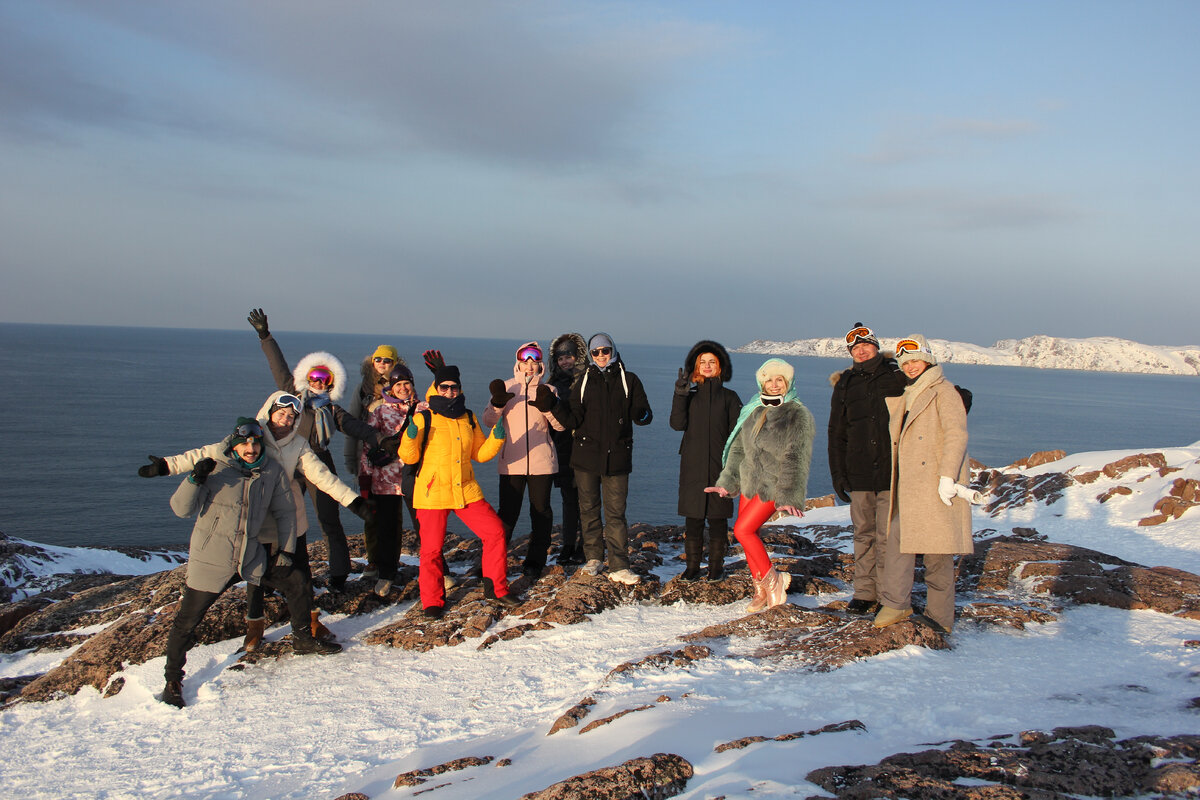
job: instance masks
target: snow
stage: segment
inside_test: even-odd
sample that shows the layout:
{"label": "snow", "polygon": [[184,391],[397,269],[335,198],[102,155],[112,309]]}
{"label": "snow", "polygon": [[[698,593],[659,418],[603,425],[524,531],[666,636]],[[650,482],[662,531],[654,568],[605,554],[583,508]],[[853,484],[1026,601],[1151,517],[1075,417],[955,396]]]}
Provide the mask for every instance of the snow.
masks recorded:
{"label": "snow", "polygon": [[[940,339],[928,339],[930,347],[939,361],[947,363],[1016,366],[1049,369],[1066,369],[1090,371],[1192,375],[1200,374],[1200,346],[1163,346],[1147,345],[1113,337],[1065,338],[1040,335],[1017,339],[999,340],[989,347]],[[736,349],[736,352],[810,356],[844,359],[847,355],[844,338],[815,338],[786,342],[756,340]],[[880,337],[880,344],[888,350],[900,337]]]}
{"label": "snow", "polygon": [[[288,657],[234,670],[238,640],[195,648],[189,653],[182,711],[161,704],[163,658],[124,669],[125,689],[107,700],[91,689],[48,704],[22,703],[0,712],[1,774],[6,796],[40,798],[331,798],[354,790],[375,798],[403,798],[437,785],[436,800],[518,797],[576,774],[658,752],[678,753],[697,770],[682,797],[801,797],[822,793],[803,779],[810,770],[828,765],[873,763],[895,752],[921,750],[953,738],[977,739],[1024,730],[1090,724],[1111,726],[1119,735],[1197,733],[1200,720],[1186,704],[1200,693],[1200,650],[1181,644],[1200,637],[1200,622],[1153,612],[1090,606],[1068,607],[1057,621],[1019,631],[959,623],[948,652],[908,647],[819,674],[785,661],[765,662],[748,657],[755,642],[735,639],[687,668],[635,670],[607,677],[616,665],[683,645],[678,636],[743,616],[742,602],[728,606],[634,604],[620,606],[581,624],[533,632],[479,651],[476,641],[420,653],[362,644],[366,632],[397,619],[409,605],[388,607],[370,615],[326,620],[348,649],[337,656]],[[1200,443],[1160,451],[1177,471],[1164,476],[1150,467],[1068,488],[1057,502],[1032,504],[991,516],[975,508],[975,530],[1033,527],[1053,541],[1090,547],[1145,565],[1165,564],[1200,573],[1200,508],[1154,528],[1136,524],[1178,477],[1200,478]],[[597,700],[584,724],[636,706],[652,706],[582,735],[581,726],[546,736],[554,720],[587,695]],[[395,775],[469,756],[511,760],[439,775],[420,787],[392,789]],[[866,728],[714,752],[714,746],[746,736],[776,736],[855,719]],[[1022,472],[1092,471],[1140,450],[1078,454]],[[45,671],[65,653],[0,655],[0,677]],[[112,567],[112,553],[76,548],[70,553],[72,568]],[[813,509],[797,524],[849,524],[848,509]],[[1134,490],[1100,505],[1095,496],[1118,483]],[[792,595],[792,602],[812,607],[835,598]]]}

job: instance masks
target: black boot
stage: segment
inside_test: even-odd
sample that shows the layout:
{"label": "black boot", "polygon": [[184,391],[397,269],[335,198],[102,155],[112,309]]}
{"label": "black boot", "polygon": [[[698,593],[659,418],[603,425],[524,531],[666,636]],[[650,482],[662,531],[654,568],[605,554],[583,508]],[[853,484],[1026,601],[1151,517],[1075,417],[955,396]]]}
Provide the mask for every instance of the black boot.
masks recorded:
{"label": "black boot", "polygon": [[307,629],[297,632],[293,630],[292,641],[293,652],[298,655],[315,654],[327,655],[343,651],[341,645],[334,642],[321,641],[313,637]]}
{"label": "black boot", "polygon": [[728,547],[728,539],[725,531],[714,531],[710,532],[708,571],[707,577],[709,581],[721,581],[724,577],[724,561]]}
{"label": "black boot", "polygon": [[685,532],[685,549],[686,569],[678,578],[684,582],[694,582],[700,578],[700,566],[703,555],[703,520],[699,531],[695,531],[690,523]]}
{"label": "black boot", "polygon": [[182,696],[182,682],[177,680],[175,681],[167,681],[162,694],[162,701],[167,704],[179,708],[185,708],[185,702]]}

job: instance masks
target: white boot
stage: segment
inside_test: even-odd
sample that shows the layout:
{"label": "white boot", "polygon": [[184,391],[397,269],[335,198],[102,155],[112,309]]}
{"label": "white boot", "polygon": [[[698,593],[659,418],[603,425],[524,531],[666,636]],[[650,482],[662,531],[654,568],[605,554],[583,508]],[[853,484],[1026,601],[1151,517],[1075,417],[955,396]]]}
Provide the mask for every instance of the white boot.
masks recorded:
{"label": "white boot", "polygon": [[765,586],[767,599],[766,607],[770,608],[787,603],[787,590],[790,584],[791,574],[786,572],[780,573],[772,566],[764,576],[763,582]]}
{"label": "white boot", "polygon": [[752,582],[755,588],[755,593],[750,603],[746,609],[746,614],[755,613],[764,609],[769,601],[766,584],[766,578],[760,579],[755,579],[752,574]]}

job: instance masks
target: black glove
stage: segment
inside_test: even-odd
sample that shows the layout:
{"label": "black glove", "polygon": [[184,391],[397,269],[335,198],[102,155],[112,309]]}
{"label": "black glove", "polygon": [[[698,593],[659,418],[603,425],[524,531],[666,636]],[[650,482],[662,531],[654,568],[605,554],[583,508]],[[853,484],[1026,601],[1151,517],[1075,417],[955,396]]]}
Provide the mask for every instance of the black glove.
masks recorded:
{"label": "black glove", "polygon": [[266,339],[270,334],[268,328],[268,321],[267,316],[261,308],[251,310],[248,317],[248,321],[258,334],[260,339]]}
{"label": "black glove", "polygon": [[553,409],[557,402],[557,398],[551,388],[545,384],[539,384],[536,391],[534,399],[530,403],[534,408],[544,413],[548,413]]}
{"label": "black glove", "polygon": [[489,390],[491,393],[491,403],[494,407],[503,408],[509,401],[515,397],[514,393],[506,391],[505,381],[499,379],[494,379],[489,384]]}
{"label": "black glove", "polygon": [[680,395],[687,395],[689,390],[690,381],[688,376],[683,368],[679,368],[677,380],[675,382],[675,394]]}
{"label": "black glove", "polygon": [[644,426],[650,424],[652,420],[652,412],[650,408],[646,408],[642,413],[641,416],[634,420],[635,424]]}
{"label": "black glove", "polygon": [[845,478],[834,478],[833,483],[834,492],[843,502],[850,503],[851,499],[849,495],[850,490],[848,482]]}
{"label": "black glove", "polygon": [[149,478],[157,476],[164,476],[169,474],[168,466],[165,459],[152,455],[147,456],[151,463],[142,466],[138,468],[138,475],[144,478]]}
{"label": "black glove", "polygon": [[423,353],[424,361],[428,369],[435,374],[442,367],[446,365],[440,350],[428,350]]}
{"label": "black glove", "polygon": [[400,436],[398,433],[380,440],[378,445],[368,450],[367,455],[368,460],[373,466],[381,468],[396,462]]}
{"label": "black glove", "polygon": [[196,463],[193,468],[190,477],[191,481],[197,485],[201,485],[205,483],[209,475],[212,473],[216,466],[215,460],[211,458],[205,458]]}
{"label": "black glove", "polygon": [[367,520],[374,511],[374,504],[362,497],[356,497],[352,503],[347,507],[349,511],[359,517],[360,519]]}

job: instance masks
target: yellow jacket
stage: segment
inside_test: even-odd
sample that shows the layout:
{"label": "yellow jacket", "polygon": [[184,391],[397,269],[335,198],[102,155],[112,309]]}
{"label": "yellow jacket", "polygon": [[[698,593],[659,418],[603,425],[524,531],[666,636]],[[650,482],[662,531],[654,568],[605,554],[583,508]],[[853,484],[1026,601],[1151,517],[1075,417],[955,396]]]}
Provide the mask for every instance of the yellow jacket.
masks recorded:
{"label": "yellow jacket", "polygon": [[472,426],[470,413],[454,419],[430,412],[431,430],[426,431],[424,413],[414,413],[413,421],[418,431],[416,439],[402,435],[398,455],[405,464],[415,464],[420,458],[421,444],[425,437],[429,437],[422,465],[415,481],[413,502],[416,509],[460,509],[473,502],[484,499],[483,491],[475,479],[471,461],[485,462],[495,457],[503,446],[503,440],[484,433],[478,420]]}

